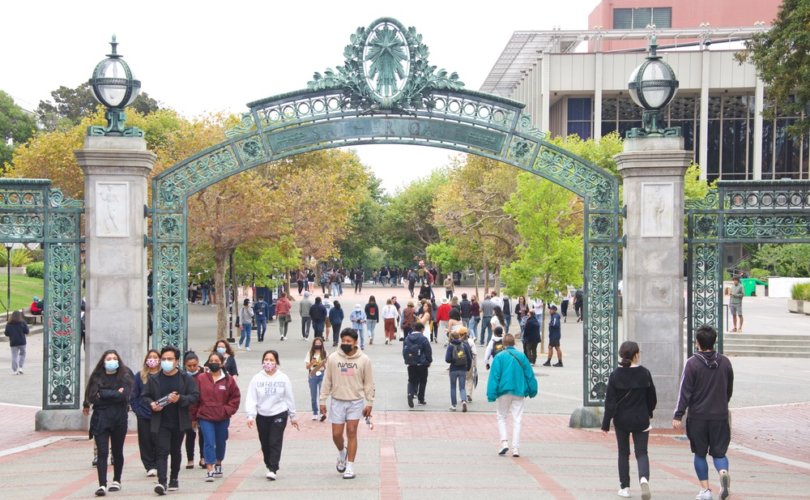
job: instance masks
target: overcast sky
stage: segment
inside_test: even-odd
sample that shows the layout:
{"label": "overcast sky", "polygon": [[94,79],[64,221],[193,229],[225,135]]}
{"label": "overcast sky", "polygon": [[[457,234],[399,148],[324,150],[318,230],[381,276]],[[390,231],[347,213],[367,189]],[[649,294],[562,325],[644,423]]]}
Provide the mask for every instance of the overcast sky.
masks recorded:
{"label": "overcast sky", "polygon": [[[56,1],[18,0],[3,3],[0,36],[0,89],[10,94],[22,107],[32,110],[59,85],[74,87],[89,79],[96,64],[108,53],[111,34],[117,34],[119,49],[148,94],[187,117],[213,112],[242,113],[248,102],[304,88],[314,72],[343,63],[342,51],[353,31],[381,17],[393,17],[421,33],[431,52],[430,63],[458,73],[469,89],[478,90],[515,30],[587,29],[587,17],[599,0],[535,1],[502,0],[482,3],[414,0],[385,3],[378,1],[228,1]],[[448,163],[451,151],[415,146],[359,146],[356,151],[391,191]]]}

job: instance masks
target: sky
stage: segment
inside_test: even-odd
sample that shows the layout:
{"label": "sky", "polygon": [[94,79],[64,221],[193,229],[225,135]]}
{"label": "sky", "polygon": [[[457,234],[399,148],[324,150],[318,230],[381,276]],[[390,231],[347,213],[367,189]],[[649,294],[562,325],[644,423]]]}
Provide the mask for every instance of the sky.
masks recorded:
{"label": "sky", "polygon": [[[119,50],[150,97],[190,118],[209,112],[241,113],[247,110],[246,103],[304,88],[314,72],[343,64],[343,50],[354,30],[381,17],[394,17],[407,27],[414,26],[430,49],[429,63],[458,73],[468,89],[478,90],[515,30],[587,29],[587,17],[599,0],[533,1],[501,0],[474,7],[474,2],[413,0],[387,4],[379,1],[349,0],[342,2],[311,0],[307,2],[231,0],[227,1],[143,0],[135,2],[107,1],[103,2],[20,0],[5,3],[0,11],[3,21],[0,36],[0,89],[10,94],[21,107],[32,110],[61,85],[74,87],[88,80],[96,64],[109,52],[111,34],[117,35]],[[438,167],[448,165],[454,152],[426,146],[358,146],[356,152],[383,182],[383,186],[391,193]]]}

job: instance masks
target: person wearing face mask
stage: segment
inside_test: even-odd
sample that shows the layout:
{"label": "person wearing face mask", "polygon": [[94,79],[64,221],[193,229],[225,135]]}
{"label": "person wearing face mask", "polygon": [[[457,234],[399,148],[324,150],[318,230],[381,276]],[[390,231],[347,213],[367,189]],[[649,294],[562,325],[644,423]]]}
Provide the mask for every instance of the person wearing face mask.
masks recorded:
{"label": "person wearing face mask", "polygon": [[[95,496],[105,496],[108,491],[119,491],[121,487],[121,479],[124,462],[123,448],[128,426],[127,421],[129,398],[134,384],[132,372],[124,364],[115,350],[107,350],[103,354],[89,378],[84,400],[92,406],[93,414],[90,421],[90,437],[94,438],[98,453],[97,470],[99,486],[95,492]],[[107,461],[110,444],[114,460],[113,479],[108,488],[107,481]],[[85,415],[90,410],[85,409]]]}
{"label": "person wearing face mask", "polygon": [[130,400],[130,405],[137,418],[138,443],[142,463],[146,471],[147,477],[157,477],[157,444],[155,440],[156,436],[151,431],[151,420],[153,412],[150,407],[143,402],[142,396],[149,377],[158,374],[160,370],[160,352],[154,349],[150,349],[145,356],[142,368],[134,380],[134,385]]}
{"label": "person wearing face mask", "polygon": [[[182,458],[181,445],[184,432],[192,427],[189,409],[199,401],[199,387],[193,377],[179,370],[178,366],[180,354],[179,350],[172,346],[165,346],[160,353],[160,363],[161,371],[148,379],[142,398],[143,403],[152,409],[151,432],[156,435],[157,449],[157,472],[158,482],[153,490],[159,495],[165,495],[167,490],[172,491],[179,489],[178,477]],[[170,475],[167,479],[168,461],[171,455],[171,466]]]}
{"label": "person wearing face mask", "polygon": [[262,371],[256,374],[251,380],[246,398],[247,426],[251,428],[256,425],[266,468],[266,479],[273,481],[277,479],[283,442],[283,437],[288,418],[292,426],[299,431],[299,425],[296,419],[295,404],[291,382],[286,374],[280,371],[278,367],[280,363],[279,354],[274,350],[268,350],[262,355]]}
{"label": "person wearing face mask", "polygon": [[221,353],[215,352],[210,354],[206,365],[207,371],[197,376],[200,394],[198,402],[190,408],[192,423],[199,427],[199,431],[203,436],[204,447],[203,451],[207,472],[206,481],[210,482],[218,477],[222,477],[222,464],[225,454],[230,419],[238,410],[241,398],[240,390],[235,380],[227,374],[223,368],[225,360]]}
{"label": "person wearing face mask", "polygon": [[[205,468],[205,463],[203,455],[203,434],[197,431],[196,425],[192,425],[191,429],[187,430],[184,434],[185,447],[187,459],[186,469],[194,469],[195,440],[199,439],[200,461],[199,463],[201,468]],[[198,375],[203,372],[200,366],[200,359],[194,351],[188,351],[183,355],[185,373],[189,374],[197,379]]]}
{"label": "person wearing face mask", "polygon": [[[323,380],[324,368],[327,357],[327,353],[325,348],[323,339],[316,337],[312,344],[311,349],[305,354],[305,365],[308,372],[308,379],[311,397],[311,408],[313,413],[312,420],[317,420],[319,412],[318,403],[318,398],[321,385]],[[322,416],[321,421],[326,419]]]}
{"label": "person wearing face mask", "polygon": [[[357,332],[347,327],[340,334],[340,350],[333,353],[327,358],[325,373],[320,399],[320,415],[327,415],[326,401],[331,397],[329,414],[332,425],[332,439],[339,453],[336,468],[344,479],[352,479],[356,476],[353,468],[357,450],[357,430],[360,418],[365,417],[370,422],[375,391],[374,381],[371,361],[365,353],[359,349]],[[344,446],[344,429],[346,434],[346,446]]]}
{"label": "person wearing face mask", "polygon": [[234,380],[238,381],[238,374],[239,376],[237,365],[235,358],[235,354],[229,342],[223,339],[217,340],[211,351],[212,352],[216,352],[222,355],[225,359],[223,367],[226,373],[234,378]]}

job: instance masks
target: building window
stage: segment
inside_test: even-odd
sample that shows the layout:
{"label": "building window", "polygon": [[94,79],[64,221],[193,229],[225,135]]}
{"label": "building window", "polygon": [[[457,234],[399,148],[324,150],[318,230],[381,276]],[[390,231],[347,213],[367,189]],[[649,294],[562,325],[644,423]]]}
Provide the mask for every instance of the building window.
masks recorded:
{"label": "building window", "polygon": [[567,135],[578,134],[584,141],[592,137],[592,98],[568,98],[567,129]]}
{"label": "building window", "polygon": [[787,133],[787,128],[795,122],[796,116],[783,115],[777,107],[776,120],[763,120],[762,179],[776,179],[791,178],[795,179],[810,178],[807,167],[808,161],[808,143],[810,139],[807,134],[797,138]]}
{"label": "building window", "polygon": [[672,28],[672,11],[671,7],[658,7],[654,8],[648,7],[644,8],[617,8],[613,9],[613,29],[644,29],[649,25],[653,24],[658,28]]}

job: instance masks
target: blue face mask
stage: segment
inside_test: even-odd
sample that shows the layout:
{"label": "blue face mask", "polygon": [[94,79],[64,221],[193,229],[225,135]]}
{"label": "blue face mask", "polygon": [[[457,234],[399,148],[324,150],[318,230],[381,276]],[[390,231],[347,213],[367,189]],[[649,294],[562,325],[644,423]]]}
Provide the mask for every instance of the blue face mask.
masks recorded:
{"label": "blue face mask", "polygon": [[216,350],[218,353],[224,355],[226,352],[226,348],[222,347],[218,347]]}
{"label": "blue face mask", "polygon": [[175,361],[161,360],[161,367],[164,372],[169,372],[175,369]]}
{"label": "blue face mask", "polygon": [[117,360],[105,360],[104,364],[105,368],[105,370],[109,372],[116,371],[119,367],[119,361]]}

